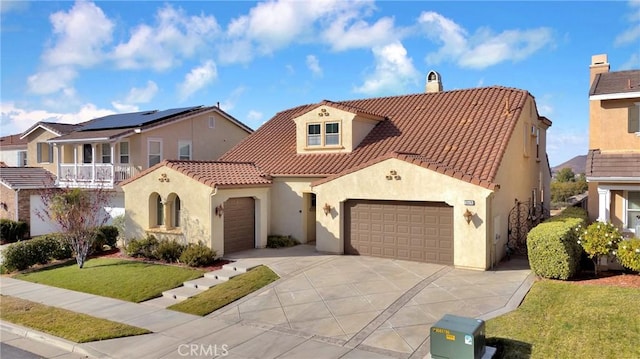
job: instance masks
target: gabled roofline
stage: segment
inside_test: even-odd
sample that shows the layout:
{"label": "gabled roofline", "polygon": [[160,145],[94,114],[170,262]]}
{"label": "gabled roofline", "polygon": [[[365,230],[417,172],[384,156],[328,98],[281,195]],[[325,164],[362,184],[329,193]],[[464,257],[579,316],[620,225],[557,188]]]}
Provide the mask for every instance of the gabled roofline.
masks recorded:
{"label": "gabled roofline", "polygon": [[21,135],[20,139],[24,139],[39,127],[54,134],[58,136],[61,136],[62,134],[55,130],[46,126],[44,126],[50,122],[46,122],[40,121],[33,125],[28,129]]}
{"label": "gabled roofline", "polygon": [[357,107],[346,104],[328,100],[326,99],[318,103],[312,104],[309,108],[301,110],[297,112],[292,114],[291,118],[296,118],[306,113],[313,111],[319,107],[324,106],[332,107],[338,109],[349,112],[353,113],[357,116],[378,121],[383,121],[387,119],[386,116],[368,111],[363,110]]}

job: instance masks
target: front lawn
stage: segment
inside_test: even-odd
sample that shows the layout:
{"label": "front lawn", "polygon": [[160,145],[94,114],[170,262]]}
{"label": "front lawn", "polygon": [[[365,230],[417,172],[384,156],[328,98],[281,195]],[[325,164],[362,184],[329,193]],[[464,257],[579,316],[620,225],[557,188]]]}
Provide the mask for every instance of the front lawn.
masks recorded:
{"label": "front lawn", "polygon": [[82,269],[78,268],[75,262],[50,267],[37,271],[15,275],[14,278],[61,288],[134,302],[140,302],[161,296],[162,292],[179,286],[184,282],[203,276],[205,271],[174,266],[154,264],[138,261],[107,258],[95,258],[87,261]]}
{"label": "front lawn", "polygon": [[543,280],[534,284],[521,306],[515,311],[487,321],[486,326],[487,345],[498,347],[497,358],[640,358],[640,289],[609,286],[580,285],[575,283]]}
{"label": "front lawn", "polygon": [[173,305],[167,308],[178,311],[203,316],[208,314],[265,286],[280,278],[276,274],[267,267],[263,265],[250,270],[246,273],[235,277],[226,282],[217,285],[204,292],[179,303]]}
{"label": "front lawn", "polygon": [[82,343],[151,333],[148,330],[87,315],[49,306],[14,297],[2,295],[0,302],[0,319],[16,324],[31,328],[78,343]]}

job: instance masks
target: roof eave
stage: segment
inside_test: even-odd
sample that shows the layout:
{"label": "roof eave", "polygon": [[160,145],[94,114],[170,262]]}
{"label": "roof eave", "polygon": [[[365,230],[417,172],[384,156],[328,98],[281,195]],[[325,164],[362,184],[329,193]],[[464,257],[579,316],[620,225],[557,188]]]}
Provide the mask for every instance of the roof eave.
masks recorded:
{"label": "roof eave", "polygon": [[640,91],[636,91],[634,92],[630,92],[614,93],[604,94],[590,95],[589,98],[590,101],[601,100],[608,100],[625,99],[629,99],[636,98],[640,99]]}

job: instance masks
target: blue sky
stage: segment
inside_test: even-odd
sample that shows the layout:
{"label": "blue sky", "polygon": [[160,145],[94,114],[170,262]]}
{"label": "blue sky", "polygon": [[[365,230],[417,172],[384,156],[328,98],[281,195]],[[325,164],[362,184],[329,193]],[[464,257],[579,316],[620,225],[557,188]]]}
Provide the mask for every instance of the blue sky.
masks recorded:
{"label": "blue sky", "polygon": [[640,1],[496,1],[276,1],[258,2],[236,1],[1,1],[1,106],[1,136],[21,132],[39,120],[76,123],[113,113],[219,104],[223,110],[255,129],[281,110],[326,99],[335,101],[423,92],[428,70],[440,72],[445,90],[497,85],[527,89],[536,99],[539,112],[553,121],[547,149],[552,167],[588,150],[588,68],[593,54],[607,53],[612,71],[640,68]]}

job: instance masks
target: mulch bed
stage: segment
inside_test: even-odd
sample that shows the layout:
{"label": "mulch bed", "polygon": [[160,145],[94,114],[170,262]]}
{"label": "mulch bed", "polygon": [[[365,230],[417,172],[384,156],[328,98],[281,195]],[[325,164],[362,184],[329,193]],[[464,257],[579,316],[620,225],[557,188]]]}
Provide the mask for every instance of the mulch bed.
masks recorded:
{"label": "mulch bed", "polygon": [[106,251],[96,255],[90,257],[95,258],[112,258],[150,263],[166,265],[170,265],[179,267],[199,269],[207,271],[212,271],[216,270],[221,269],[223,265],[231,263],[231,261],[219,259],[215,261],[212,265],[204,267],[189,267],[183,264],[177,263],[169,263],[162,261],[151,260],[146,258],[131,257],[127,255],[119,249],[115,249]]}
{"label": "mulch bed", "polygon": [[633,288],[640,288],[640,274],[636,273],[620,271],[601,271],[596,278],[593,272],[584,272],[572,280],[571,281],[577,284],[584,285],[603,285]]}

